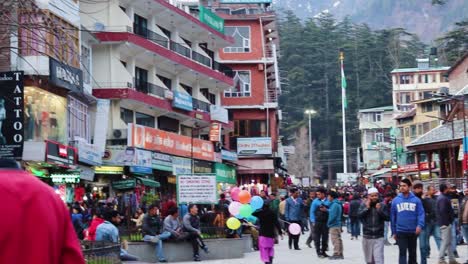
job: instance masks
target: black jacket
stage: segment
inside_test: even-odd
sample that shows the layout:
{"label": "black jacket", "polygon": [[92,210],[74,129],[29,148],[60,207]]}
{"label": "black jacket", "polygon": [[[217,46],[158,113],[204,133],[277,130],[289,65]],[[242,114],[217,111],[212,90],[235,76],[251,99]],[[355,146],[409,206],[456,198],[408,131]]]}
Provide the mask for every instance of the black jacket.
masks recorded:
{"label": "black jacket", "polygon": [[436,208],[437,198],[430,198],[428,197],[424,199],[423,198],[422,203],[424,208],[425,214],[425,223],[428,224],[435,224],[437,219]]}
{"label": "black jacket", "polygon": [[390,219],[388,212],[387,207],[384,203],[380,203],[381,207],[380,209],[373,207],[367,208],[365,204],[360,205],[358,216],[361,220],[363,225],[363,233],[364,237],[372,239],[384,237],[384,227],[385,221],[389,221]]}
{"label": "black jacket", "polygon": [[447,196],[443,194],[441,194],[437,199],[437,206],[436,204],[437,210],[437,224],[440,226],[447,226],[453,223],[454,219],[454,213],[451,202]]}
{"label": "black jacket", "polygon": [[148,214],[146,214],[143,219],[143,223],[142,228],[143,235],[147,235],[154,236],[159,235],[161,231],[162,224],[160,219],[159,216],[151,216]]}
{"label": "black jacket", "polygon": [[350,202],[349,213],[349,217],[352,218],[358,218],[359,216],[359,212],[361,204],[361,201],[358,199],[354,199]]}

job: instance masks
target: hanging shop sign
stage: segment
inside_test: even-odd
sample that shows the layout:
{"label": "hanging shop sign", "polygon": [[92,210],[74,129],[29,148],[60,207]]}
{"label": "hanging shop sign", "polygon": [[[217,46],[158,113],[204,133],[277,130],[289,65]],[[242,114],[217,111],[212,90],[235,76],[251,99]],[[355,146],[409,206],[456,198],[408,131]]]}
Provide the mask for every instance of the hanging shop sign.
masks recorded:
{"label": "hanging shop sign", "polygon": [[4,72],[0,73],[0,154],[0,158],[5,158],[22,159],[24,139],[24,79],[23,72],[19,71],[13,72]]}
{"label": "hanging shop sign", "polygon": [[151,170],[152,166],[152,152],[147,150],[137,149],[135,149],[135,158],[133,163],[134,165],[147,168]]}
{"label": "hanging shop sign", "polygon": [[209,136],[209,140],[212,142],[220,142],[221,140],[221,124],[217,123],[212,123],[210,126]]}
{"label": "hanging shop sign", "polygon": [[236,171],[235,167],[220,163],[215,163],[214,167],[215,171],[216,177],[217,182],[229,183],[230,184],[235,184],[237,183],[236,178]]}
{"label": "hanging shop sign", "polygon": [[123,146],[108,146],[105,150],[104,155],[102,159],[102,165],[121,166],[130,166],[134,165],[135,155],[135,148],[131,147]]}
{"label": "hanging shop sign", "polygon": [[212,173],[213,171],[213,163],[211,162],[196,160],[194,160],[193,163],[193,167],[194,173]]}
{"label": "hanging shop sign", "polygon": [[170,155],[165,154],[161,153],[153,152],[152,155],[152,167],[155,169],[163,171],[167,171],[172,172],[173,170],[173,157]]}
{"label": "hanging shop sign", "polygon": [[102,164],[102,155],[100,151],[98,150],[97,146],[80,141],[79,140],[77,145],[78,153],[78,160],[83,163],[95,166],[98,166]]}
{"label": "hanging shop sign", "polygon": [[172,105],[175,109],[176,108],[188,111],[193,111],[193,100],[189,93],[183,92],[179,92],[181,91],[174,90],[173,93],[174,98],[173,99]]}
{"label": "hanging shop sign", "polygon": [[212,121],[218,121],[226,124],[229,123],[228,110],[225,108],[219,105],[210,105],[210,116]]}
{"label": "hanging shop sign", "polygon": [[237,161],[238,159],[237,153],[230,151],[226,150],[222,149],[224,150],[221,150],[222,159],[224,160],[233,161]]}
{"label": "hanging shop sign", "polygon": [[218,16],[202,5],[200,5],[199,8],[199,20],[214,29],[224,34],[224,19]]}
{"label": "hanging shop sign", "polygon": [[128,146],[130,146],[154,151],[161,152],[184,157],[192,157],[195,159],[214,161],[214,148],[212,142],[194,138],[188,137],[165,131],[153,128],[141,126],[140,125],[128,124],[129,133],[128,134]]}
{"label": "hanging shop sign", "polygon": [[83,92],[83,75],[81,70],[70,66],[60,62],[52,58],[49,58],[50,74],[49,81],[54,84],[60,87],[63,87],[71,91],[79,92]]}
{"label": "hanging shop sign", "polygon": [[112,188],[121,190],[126,189],[130,189],[135,188],[136,184],[136,183],[135,179],[128,179],[130,180],[126,180],[116,181],[112,182]]}
{"label": "hanging shop sign", "polygon": [[61,144],[57,142],[51,141],[46,141],[46,162],[64,167],[68,167],[76,165],[77,161],[77,150],[73,147]]}
{"label": "hanging shop sign", "polygon": [[190,174],[192,171],[192,160],[190,159],[178,157],[173,157],[173,174],[175,175],[186,174]]}
{"label": "hanging shop sign", "polygon": [[80,178],[81,180],[92,181],[90,182],[94,181],[95,171],[92,167],[82,166],[83,165],[78,165],[78,169],[81,170],[80,174]]}
{"label": "hanging shop sign", "polygon": [[[408,165],[404,165],[398,168],[398,172],[400,173],[417,172],[418,170],[418,164],[406,164]],[[429,163],[427,162],[422,162],[420,163],[419,164],[419,171],[422,171],[429,170]],[[436,167],[436,166],[435,162],[432,162],[430,167],[432,168],[430,169],[435,169]]]}
{"label": "hanging shop sign", "polygon": [[98,174],[122,174],[124,173],[124,169],[123,167],[115,166],[97,166],[99,167],[95,167],[95,173]]}
{"label": "hanging shop sign", "polygon": [[51,174],[50,177],[51,178],[53,183],[62,184],[66,184],[66,183],[70,184],[79,183],[80,181],[80,174]]}
{"label": "hanging shop sign", "polygon": [[190,174],[188,175],[177,175],[177,201],[181,204],[217,204],[217,195],[216,176],[213,174]]}
{"label": "hanging shop sign", "polygon": [[239,156],[266,155],[271,155],[272,153],[272,141],[270,137],[258,137],[254,138],[238,138],[237,141],[237,153]]}
{"label": "hanging shop sign", "polygon": [[152,168],[145,167],[139,166],[131,166],[129,167],[130,173],[137,174],[147,175],[148,174],[152,174]]}

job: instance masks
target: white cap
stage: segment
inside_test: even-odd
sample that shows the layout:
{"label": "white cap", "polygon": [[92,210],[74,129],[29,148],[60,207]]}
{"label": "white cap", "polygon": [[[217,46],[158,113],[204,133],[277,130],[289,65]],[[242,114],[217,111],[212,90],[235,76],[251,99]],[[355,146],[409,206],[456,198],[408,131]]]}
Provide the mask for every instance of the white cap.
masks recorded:
{"label": "white cap", "polygon": [[368,194],[378,193],[378,190],[377,189],[373,187],[374,188],[369,188],[368,190]]}

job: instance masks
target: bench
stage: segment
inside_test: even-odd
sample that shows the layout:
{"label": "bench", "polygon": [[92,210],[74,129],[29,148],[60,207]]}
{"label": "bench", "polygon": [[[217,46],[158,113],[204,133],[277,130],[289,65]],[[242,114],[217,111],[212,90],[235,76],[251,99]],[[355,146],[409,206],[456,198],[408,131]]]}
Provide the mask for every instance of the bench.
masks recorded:
{"label": "bench", "polygon": [[[211,253],[207,254],[202,250],[200,248],[200,257],[204,260],[233,259],[234,258],[243,258],[245,253],[252,251],[252,244],[250,235],[245,235],[241,238],[234,238],[226,239],[222,238],[218,239],[205,239],[204,241]],[[193,253],[191,244],[188,242],[163,241],[163,248],[166,259],[170,262],[174,262],[193,261]],[[151,244],[146,242],[128,242],[128,252],[140,258],[140,261],[156,263],[157,261],[155,248],[156,248],[155,244]]]}

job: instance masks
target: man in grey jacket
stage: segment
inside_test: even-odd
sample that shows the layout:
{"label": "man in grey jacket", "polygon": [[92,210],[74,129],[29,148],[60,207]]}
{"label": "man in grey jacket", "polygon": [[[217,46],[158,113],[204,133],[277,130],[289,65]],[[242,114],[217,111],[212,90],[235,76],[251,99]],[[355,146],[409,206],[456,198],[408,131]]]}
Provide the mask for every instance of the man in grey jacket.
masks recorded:
{"label": "man in grey jacket", "polygon": [[208,254],[208,249],[204,243],[201,237],[200,220],[198,214],[198,207],[193,204],[188,206],[189,213],[184,216],[183,221],[184,230],[189,233],[189,240],[191,241],[193,250],[193,255],[194,261],[201,261],[199,253],[199,247],[203,249]]}
{"label": "man in grey jacket", "polygon": [[164,233],[168,232],[169,233],[171,234],[170,239],[181,240],[187,237],[183,234],[187,234],[183,232],[182,226],[180,222],[178,216],[179,218],[178,208],[174,207],[173,207],[167,211],[169,215],[165,218],[164,223]]}
{"label": "man in grey jacket", "polygon": [[455,259],[454,252],[450,249],[452,240],[451,225],[453,223],[454,215],[453,209],[450,201],[447,195],[448,195],[450,191],[447,185],[442,183],[439,187],[441,194],[437,199],[437,205],[436,203],[437,213],[437,223],[440,227],[441,231],[441,237],[442,239],[439,254],[439,264],[448,264],[445,260],[445,254],[448,250],[449,264],[459,264]]}

